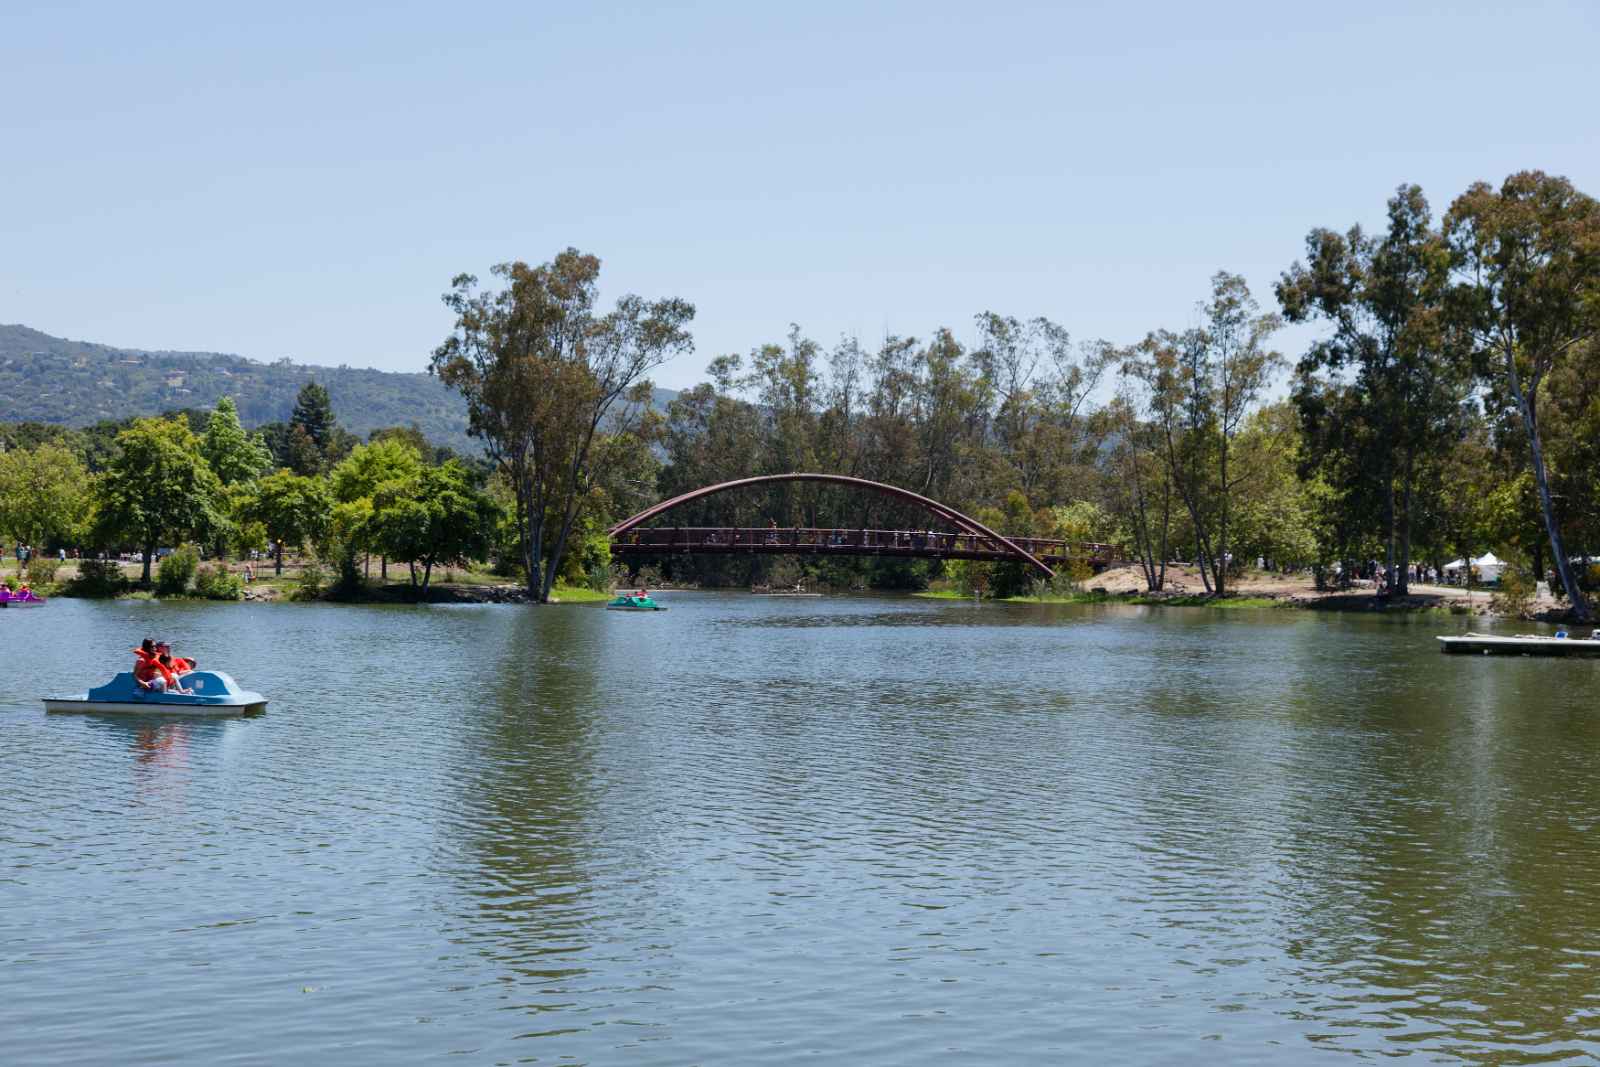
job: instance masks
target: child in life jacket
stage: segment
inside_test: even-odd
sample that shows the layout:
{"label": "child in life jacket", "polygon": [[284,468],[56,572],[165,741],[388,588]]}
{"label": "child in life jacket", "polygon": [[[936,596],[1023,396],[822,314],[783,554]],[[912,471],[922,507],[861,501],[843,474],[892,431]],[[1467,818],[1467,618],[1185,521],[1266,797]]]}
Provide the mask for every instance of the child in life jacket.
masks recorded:
{"label": "child in life jacket", "polygon": [[161,662],[153,639],[147,638],[142,641],[140,646],[134,650],[135,662],[133,673],[136,684],[141,691],[157,693],[165,692],[170,688],[175,689],[177,685],[177,676]]}
{"label": "child in life jacket", "polygon": [[158,657],[161,661],[177,678],[193,671],[197,665],[195,660],[172,655],[169,644],[165,642],[157,642],[155,646]]}
{"label": "child in life jacket", "polygon": [[186,694],[190,692],[179,684],[178,675],[167,663],[163,662],[155,643],[147,637],[135,651],[134,679],[141,692]]}

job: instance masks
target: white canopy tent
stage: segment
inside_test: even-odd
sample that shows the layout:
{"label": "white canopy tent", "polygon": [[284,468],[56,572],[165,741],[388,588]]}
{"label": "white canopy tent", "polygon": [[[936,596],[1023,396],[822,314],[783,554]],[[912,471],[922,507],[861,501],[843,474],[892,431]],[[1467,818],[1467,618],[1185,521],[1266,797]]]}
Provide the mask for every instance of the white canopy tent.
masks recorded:
{"label": "white canopy tent", "polygon": [[[1476,581],[1491,583],[1499,581],[1506,564],[1492,553],[1487,553],[1482,556],[1471,560],[1471,565],[1476,572]],[[1458,559],[1445,564],[1443,569],[1446,574],[1461,574],[1467,565],[1466,560]]]}

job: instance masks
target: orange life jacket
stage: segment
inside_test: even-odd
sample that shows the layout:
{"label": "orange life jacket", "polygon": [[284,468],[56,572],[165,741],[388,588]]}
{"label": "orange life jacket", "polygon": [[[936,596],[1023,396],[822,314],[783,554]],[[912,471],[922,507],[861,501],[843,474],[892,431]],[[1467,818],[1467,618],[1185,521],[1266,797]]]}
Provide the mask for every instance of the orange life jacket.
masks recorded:
{"label": "orange life jacket", "polygon": [[137,682],[150,683],[159,671],[169,686],[176,684],[176,675],[163,664],[159,660],[156,656],[145,653],[142,649],[134,649],[136,660],[133,674]]}

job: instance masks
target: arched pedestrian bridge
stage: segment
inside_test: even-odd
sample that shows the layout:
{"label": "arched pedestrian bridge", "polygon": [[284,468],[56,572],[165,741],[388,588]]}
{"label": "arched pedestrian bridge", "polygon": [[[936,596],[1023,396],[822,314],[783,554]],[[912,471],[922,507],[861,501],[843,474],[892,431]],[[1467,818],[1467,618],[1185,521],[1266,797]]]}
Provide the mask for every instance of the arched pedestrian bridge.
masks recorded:
{"label": "arched pedestrian bridge", "polygon": [[[1112,545],[1037,538],[1009,538],[935,500],[898,487],[849,476],[817,473],[791,473],[740,479],[698,489],[659,503],[614,526],[610,531],[612,556],[623,559],[674,553],[829,555],[959,559],[1024,562],[1045,578],[1054,578],[1053,565],[1082,560],[1098,570],[1120,559],[1120,552]],[[643,525],[686,503],[729,491],[786,482],[809,482],[841,485],[877,493],[917,506],[956,530],[777,527],[695,527]]]}

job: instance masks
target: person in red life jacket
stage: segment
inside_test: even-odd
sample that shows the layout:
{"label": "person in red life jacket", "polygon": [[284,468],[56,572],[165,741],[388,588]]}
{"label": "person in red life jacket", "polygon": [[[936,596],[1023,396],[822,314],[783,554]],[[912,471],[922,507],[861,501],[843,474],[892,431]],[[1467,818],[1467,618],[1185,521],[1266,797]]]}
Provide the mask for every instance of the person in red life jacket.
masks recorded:
{"label": "person in red life jacket", "polygon": [[196,661],[172,655],[169,644],[165,642],[157,642],[155,648],[159,659],[174,675],[178,677],[191,672],[196,668]]}
{"label": "person in red life jacket", "polygon": [[153,639],[145,638],[139,648],[134,649],[135,663],[133,674],[136,684],[141,691],[159,693],[177,689],[177,676],[161,661]]}

